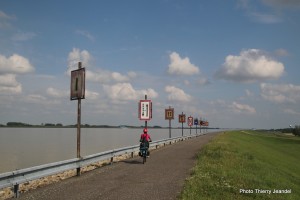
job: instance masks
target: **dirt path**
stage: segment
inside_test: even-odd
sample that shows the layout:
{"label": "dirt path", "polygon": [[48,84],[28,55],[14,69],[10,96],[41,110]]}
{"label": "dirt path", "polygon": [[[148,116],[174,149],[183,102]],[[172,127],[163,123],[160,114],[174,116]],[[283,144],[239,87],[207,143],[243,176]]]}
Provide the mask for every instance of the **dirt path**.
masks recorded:
{"label": "dirt path", "polygon": [[142,159],[138,157],[126,160],[85,173],[80,176],[67,179],[60,182],[30,191],[21,195],[20,200],[26,199],[47,200],[70,199],[74,200],[81,199],[87,200],[88,199],[93,200],[98,199],[123,200],[148,199],[146,200],[175,199],[180,194],[185,180],[190,174],[192,168],[195,164],[197,152],[218,133],[211,133],[195,138],[171,145],[152,151],[150,157],[143,166]]}

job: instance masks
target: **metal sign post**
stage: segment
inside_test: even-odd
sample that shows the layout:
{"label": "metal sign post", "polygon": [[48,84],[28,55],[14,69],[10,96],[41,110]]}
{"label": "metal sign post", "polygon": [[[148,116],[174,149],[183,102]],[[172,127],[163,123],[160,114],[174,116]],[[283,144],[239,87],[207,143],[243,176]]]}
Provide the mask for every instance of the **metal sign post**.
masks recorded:
{"label": "metal sign post", "polygon": [[171,120],[174,119],[174,108],[171,108],[170,105],[168,109],[165,109],[165,119],[168,120],[169,120],[169,138],[171,138]]}
{"label": "metal sign post", "polygon": [[[81,129],[81,99],[84,99],[85,97],[85,68],[82,68],[82,63],[80,62],[78,62],[78,70],[75,70],[71,71],[71,79],[70,98],[72,100],[78,100],[77,109],[77,158],[81,158],[80,151]],[[81,172],[80,173],[80,168],[77,168],[77,176],[80,176]]]}
{"label": "metal sign post", "polygon": [[198,118],[195,118],[194,123],[195,126],[196,124],[196,136],[197,134],[197,128],[198,122]]}
{"label": "metal sign post", "polygon": [[193,117],[189,116],[191,117],[188,117],[188,126],[190,126],[190,136],[191,134],[191,127],[193,124]]}

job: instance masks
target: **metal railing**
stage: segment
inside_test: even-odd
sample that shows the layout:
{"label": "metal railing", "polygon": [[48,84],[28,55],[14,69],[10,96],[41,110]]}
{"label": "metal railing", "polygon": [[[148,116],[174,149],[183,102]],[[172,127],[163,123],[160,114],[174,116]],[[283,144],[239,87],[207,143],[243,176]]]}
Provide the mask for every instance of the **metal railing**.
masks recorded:
{"label": "metal railing", "polygon": [[[13,171],[0,174],[0,189],[8,187],[14,187],[15,198],[19,196],[19,185],[27,182],[45,177],[56,174],[66,171],[75,169],[79,169],[90,164],[102,161],[109,160],[110,158],[110,163],[113,163],[113,159],[114,157],[126,154],[131,153],[131,157],[133,157],[135,152],[139,152],[139,145],[131,146],[107,151],[95,154],[86,156],[81,158],[76,158],[42,165],[23,169]],[[193,137],[200,136],[198,135],[191,135],[189,136],[177,137],[150,142],[150,148],[158,148],[158,146],[163,145],[170,144],[185,140]]]}

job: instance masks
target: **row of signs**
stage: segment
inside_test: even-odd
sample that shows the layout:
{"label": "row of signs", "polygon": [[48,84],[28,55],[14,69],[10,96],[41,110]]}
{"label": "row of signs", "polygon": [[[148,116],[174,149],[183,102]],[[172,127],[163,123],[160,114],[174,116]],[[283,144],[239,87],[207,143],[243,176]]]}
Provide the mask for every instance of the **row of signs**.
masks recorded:
{"label": "row of signs", "polygon": [[[188,125],[188,126],[192,126],[193,124],[197,126],[197,125],[204,126],[209,126],[209,122],[207,121],[202,120],[198,120],[197,118],[193,120],[193,117],[189,116],[191,117],[188,117],[188,123],[187,121]],[[179,117],[180,119],[180,114]]]}
{"label": "row of signs", "polygon": [[[192,126],[194,123],[194,125],[209,126],[209,122],[207,121],[202,120],[198,120],[197,118],[193,120],[193,117],[189,116],[191,117],[188,117],[188,126]],[[174,119],[174,108],[167,108],[169,109],[165,109],[165,118],[166,120],[170,120]],[[181,123],[185,123],[186,121],[186,115],[184,114],[179,114],[178,119],[180,124]]]}
{"label": "row of signs", "polygon": [[[81,68],[81,63],[78,64],[80,65],[79,69],[71,71],[71,81],[70,94],[70,98],[71,100],[84,99],[85,97],[85,68]],[[140,100],[139,105],[139,119],[147,121],[152,119],[152,101],[150,100]],[[208,126],[209,122],[203,120],[199,120],[196,118],[193,122],[193,117],[189,116],[191,117],[188,117],[188,126],[192,126],[194,121],[194,125],[198,125],[199,124],[203,126]],[[174,118],[174,108],[169,107],[168,109],[165,109],[165,119],[168,120],[173,120]],[[179,115],[178,120],[179,118],[179,123],[185,123],[186,121],[186,117],[183,113]]]}
{"label": "row of signs", "polygon": [[[139,119],[147,121],[152,119],[152,101],[150,100],[140,100],[139,105]],[[198,120],[198,118],[193,119],[191,116],[187,118],[187,122],[188,126],[198,125],[205,126],[209,126],[209,122],[204,120]],[[174,108],[167,108],[169,109],[165,109],[165,119],[168,120],[173,120],[174,118]],[[183,114],[179,114],[178,119],[179,123],[186,123],[186,115],[182,113]]]}

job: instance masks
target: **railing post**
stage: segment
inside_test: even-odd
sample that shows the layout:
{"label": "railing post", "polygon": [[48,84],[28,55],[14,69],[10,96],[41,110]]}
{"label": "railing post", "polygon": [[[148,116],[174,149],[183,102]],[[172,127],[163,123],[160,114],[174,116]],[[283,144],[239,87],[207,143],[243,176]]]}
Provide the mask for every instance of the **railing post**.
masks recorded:
{"label": "railing post", "polygon": [[19,184],[15,184],[17,185],[14,185],[14,194],[15,196],[13,197],[18,198],[19,198],[20,195],[19,190]]}

